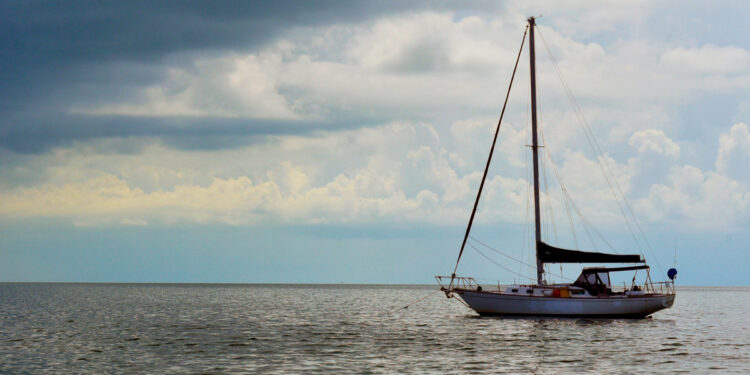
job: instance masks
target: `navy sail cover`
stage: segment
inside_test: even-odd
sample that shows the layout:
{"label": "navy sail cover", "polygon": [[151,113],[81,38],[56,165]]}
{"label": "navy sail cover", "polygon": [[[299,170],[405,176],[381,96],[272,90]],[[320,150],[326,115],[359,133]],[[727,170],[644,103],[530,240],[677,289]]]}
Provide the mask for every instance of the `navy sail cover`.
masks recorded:
{"label": "navy sail cover", "polygon": [[640,255],[628,255],[610,254],[594,252],[588,252],[558,248],[539,241],[537,245],[538,258],[545,263],[640,263],[644,262]]}

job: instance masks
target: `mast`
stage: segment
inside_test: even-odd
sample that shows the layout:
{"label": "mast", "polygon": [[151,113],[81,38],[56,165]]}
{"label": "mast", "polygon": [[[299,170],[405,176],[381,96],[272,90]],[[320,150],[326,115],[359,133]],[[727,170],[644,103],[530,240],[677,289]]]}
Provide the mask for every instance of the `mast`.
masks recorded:
{"label": "mast", "polygon": [[544,275],[543,263],[539,256],[539,245],[541,241],[540,205],[539,190],[538,150],[537,127],[536,96],[535,52],[535,42],[534,38],[535,18],[531,16],[528,20],[529,26],[529,41],[531,100],[532,128],[532,143],[533,165],[533,178],[535,210],[535,227],[536,249],[537,281],[539,286],[543,284],[543,273]]}

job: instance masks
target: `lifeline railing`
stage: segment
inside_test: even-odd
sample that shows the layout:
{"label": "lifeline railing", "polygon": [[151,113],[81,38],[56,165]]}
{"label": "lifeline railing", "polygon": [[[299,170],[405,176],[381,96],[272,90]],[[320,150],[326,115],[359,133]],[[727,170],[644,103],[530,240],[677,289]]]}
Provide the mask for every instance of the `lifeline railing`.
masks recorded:
{"label": "lifeline railing", "polygon": [[626,292],[641,291],[648,294],[675,294],[675,287],[673,281],[655,282],[648,281],[641,284],[629,284],[625,281],[620,285],[611,284],[611,290],[614,292],[622,293]]}
{"label": "lifeline railing", "polygon": [[674,281],[665,281],[661,282],[654,282],[650,283],[650,289],[648,283],[646,289],[649,289],[651,293],[668,294],[675,294],[675,285]]}
{"label": "lifeline railing", "polygon": [[455,289],[475,289],[480,285],[473,277],[453,277],[453,282],[451,286],[451,276],[435,276],[436,281],[441,287],[441,289],[446,289],[450,288]]}

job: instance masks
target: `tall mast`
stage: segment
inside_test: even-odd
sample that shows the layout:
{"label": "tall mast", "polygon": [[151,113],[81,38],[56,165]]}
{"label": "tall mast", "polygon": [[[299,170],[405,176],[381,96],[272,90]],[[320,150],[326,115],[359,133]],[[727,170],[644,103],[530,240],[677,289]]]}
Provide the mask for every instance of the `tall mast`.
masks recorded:
{"label": "tall mast", "polygon": [[529,41],[531,100],[532,128],[532,142],[533,164],[533,178],[535,210],[535,227],[536,249],[537,281],[539,286],[543,284],[543,275],[544,273],[543,264],[539,256],[539,244],[541,240],[540,203],[539,190],[538,149],[537,128],[536,95],[535,53],[535,40],[534,36],[535,20],[534,16],[528,19],[529,27]]}

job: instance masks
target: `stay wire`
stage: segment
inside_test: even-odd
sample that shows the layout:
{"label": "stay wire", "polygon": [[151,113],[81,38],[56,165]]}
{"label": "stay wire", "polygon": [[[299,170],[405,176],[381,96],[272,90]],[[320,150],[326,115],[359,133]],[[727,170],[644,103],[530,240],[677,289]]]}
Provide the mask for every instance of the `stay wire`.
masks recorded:
{"label": "stay wire", "polygon": [[451,278],[449,288],[451,287],[457,271],[458,266],[468,238],[473,222],[481,195],[491,162],[498,136],[510,94],[513,82],[518,66],[525,42],[528,29],[528,25],[524,31],[521,45],[517,57],[511,78],[507,90],[505,99],[497,125],[492,144],[484,172],[477,195],[472,211],[462,244]]}
{"label": "stay wire", "polygon": [[499,267],[519,277],[533,281],[534,279],[528,277],[514,271],[506,267],[492,259],[470,243],[467,243],[468,245],[483,257],[487,260]]}
{"label": "stay wire", "polygon": [[[619,253],[608,241],[596,228],[593,224],[590,223],[582,213],[578,207],[575,203],[575,201],[570,198],[570,203],[573,208],[576,212],[580,219],[582,223],[594,232],[600,240],[606,244],[609,249],[618,253]],[[567,192],[566,190],[566,194],[570,194]]]}
{"label": "stay wire", "polygon": [[[589,141],[590,146],[601,155],[600,167],[604,173],[607,181],[614,195],[615,195],[608,177],[601,165],[604,164],[611,175],[617,189],[623,199],[633,221],[647,248],[653,257],[660,270],[663,271],[659,261],[654,252],[639,222],[629,201],[623,192],[621,187],[599,144],[585,119],[579,106],[568,85],[540,30],[540,36],[551,59],[560,80],[563,85],[571,103],[573,105],[579,119],[585,130],[585,134],[587,129],[594,142]],[[620,208],[621,212],[626,219],[626,223],[631,232],[640,251],[640,245],[638,240],[633,232],[628,219],[617,198],[616,199],[617,203]],[[587,133],[587,141],[590,136]]]}
{"label": "stay wire", "polygon": [[[590,236],[586,227],[596,234],[608,247],[617,253],[617,252],[601,233],[588,221],[576,204],[566,187],[558,167],[547,144],[544,133],[542,128],[540,128],[540,134],[545,145],[545,154],[549,160],[553,167],[553,170],[560,184],[567,210],[569,210],[568,204],[572,207],[581,221],[583,227],[586,234]],[[568,211],[569,220],[571,225],[571,229],[577,249],[578,247],[578,243],[575,232],[575,227],[574,222]],[[596,248],[592,238],[589,238],[595,248]]]}
{"label": "stay wire", "polygon": [[[544,184],[544,192],[546,203],[545,210],[549,219],[549,224],[546,225],[547,230],[546,234],[549,235],[549,227],[551,223],[556,246],[559,242],[554,215],[553,202],[548,186],[546,162],[544,156],[541,159],[541,165]],[[539,132],[542,133],[543,123],[541,114],[542,110],[541,92],[537,86],[537,104],[539,108],[538,115],[539,118],[538,125]],[[547,144],[542,136],[543,147],[547,154]]]}
{"label": "stay wire", "polygon": [[[526,266],[530,269],[536,269],[536,266],[533,266],[530,264],[506,254],[503,252],[479,240],[472,236],[469,236],[471,240],[476,242],[486,248],[496,253],[519,263]],[[558,277],[571,281],[574,280],[564,277],[561,273],[560,275],[556,274],[550,272],[550,275]],[[530,277],[523,277],[531,280],[536,280],[529,276]],[[519,275],[519,272],[514,274]],[[473,247],[475,250],[477,248]]]}
{"label": "stay wire", "polygon": [[558,167],[554,160],[552,156],[544,135],[543,127],[540,127],[540,134],[545,146],[544,148],[545,154],[549,160],[552,165],[555,175],[560,185],[562,194],[563,194],[564,202],[574,242],[576,248],[579,248],[577,237],[575,231],[575,225],[569,210],[568,203],[569,198],[565,185]]}
{"label": "stay wire", "polygon": [[476,242],[488,249],[492,250],[497,253],[507,258],[520,263],[529,267],[535,267],[530,264],[506,254],[497,249],[492,247],[485,243],[479,240],[472,236],[469,236],[471,240]]}
{"label": "stay wire", "polygon": [[621,214],[625,220],[626,225],[640,253],[643,254],[639,241],[631,225],[630,221],[610,180],[609,175],[604,168],[602,161],[606,162],[606,158],[599,155],[604,153],[594,145],[595,139],[583,116],[582,112],[565,79],[541,32],[539,33],[557,75],[564,89],[566,95],[582,128],[587,141],[597,159],[599,168],[600,168],[605,179],[619,209]]}

